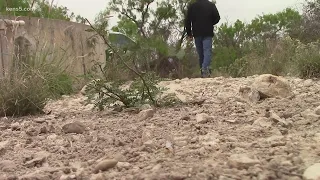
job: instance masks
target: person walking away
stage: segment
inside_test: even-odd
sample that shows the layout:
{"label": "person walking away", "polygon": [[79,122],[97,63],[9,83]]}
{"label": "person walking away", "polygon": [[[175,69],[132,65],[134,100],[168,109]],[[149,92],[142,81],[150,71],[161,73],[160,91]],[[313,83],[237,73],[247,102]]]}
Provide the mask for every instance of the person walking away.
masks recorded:
{"label": "person walking away", "polygon": [[196,48],[199,58],[199,62],[201,73],[202,78],[210,76],[211,72],[210,66],[211,62],[212,54],[212,42],[214,34],[214,27],[220,20],[220,15],[216,6],[216,5],[208,0],[195,0],[197,1],[189,5],[185,19],[185,26],[188,38],[191,40],[194,38]]}

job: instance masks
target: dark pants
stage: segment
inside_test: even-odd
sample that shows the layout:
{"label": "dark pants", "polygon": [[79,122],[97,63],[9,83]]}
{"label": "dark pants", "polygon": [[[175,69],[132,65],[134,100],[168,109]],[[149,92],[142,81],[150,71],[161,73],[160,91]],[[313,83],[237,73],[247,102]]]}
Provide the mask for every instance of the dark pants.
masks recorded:
{"label": "dark pants", "polygon": [[199,58],[199,63],[202,74],[202,75],[205,74],[205,75],[210,73],[210,67],[212,55],[212,37],[195,37],[195,43],[197,51]]}

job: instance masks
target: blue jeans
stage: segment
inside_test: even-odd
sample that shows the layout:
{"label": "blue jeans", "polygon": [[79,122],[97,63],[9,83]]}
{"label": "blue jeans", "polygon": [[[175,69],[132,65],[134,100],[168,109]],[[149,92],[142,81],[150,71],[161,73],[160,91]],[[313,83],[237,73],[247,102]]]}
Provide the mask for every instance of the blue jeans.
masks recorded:
{"label": "blue jeans", "polygon": [[199,64],[202,71],[209,71],[210,67],[211,60],[212,56],[212,37],[195,37],[195,42],[196,48],[199,58]]}

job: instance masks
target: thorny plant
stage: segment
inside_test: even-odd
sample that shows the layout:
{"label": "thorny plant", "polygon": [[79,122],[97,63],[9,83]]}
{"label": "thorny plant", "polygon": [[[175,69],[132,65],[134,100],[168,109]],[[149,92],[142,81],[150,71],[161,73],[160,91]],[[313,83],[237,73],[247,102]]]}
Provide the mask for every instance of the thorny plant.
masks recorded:
{"label": "thorny plant", "polygon": [[[96,64],[101,72],[103,77],[104,78],[98,79],[94,79],[87,85],[85,89],[85,93],[88,98],[86,103],[92,103],[93,101],[94,106],[100,110],[102,110],[107,106],[114,105],[120,102],[126,107],[135,107],[144,104],[151,104],[155,106],[155,107],[172,105],[180,102],[172,93],[164,97],[161,97],[162,92],[166,89],[156,86],[160,79],[155,74],[150,72],[146,73],[141,73],[137,68],[134,68],[129,65],[127,59],[116,50],[109,42],[107,37],[108,33],[104,28],[95,27],[86,19],[89,24],[91,28],[87,31],[95,32],[102,38],[104,42],[112,53],[114,58],[116,57],[119,61],[116,63],[122,63],[127,69],[133,73],[136,77],[133,81],[126,86],[126,82],[119,79],[112,82],[109,81],[108,75],[106,71],[101,64]],[[135,61],[134,63],[133,61],[134,67],[136,67]],[[129,60],[134,58],[128,57]]]}

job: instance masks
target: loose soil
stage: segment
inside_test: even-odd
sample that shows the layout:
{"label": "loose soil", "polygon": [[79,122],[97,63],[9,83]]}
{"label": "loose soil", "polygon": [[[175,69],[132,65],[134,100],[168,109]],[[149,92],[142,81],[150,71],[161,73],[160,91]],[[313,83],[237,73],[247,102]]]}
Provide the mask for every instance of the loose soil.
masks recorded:
{"label": "loose soil", "polygon": [[267,180],[272,179],[287,180],[297,180],[312,176],[319,177],[316,172],[310,175],[306,171],[308,167],[320,162],[320,118],[319,114],[320,98],[320,82],[316,80],[308,80],[286,77],[292,89],[294,96],[286,98],[274,97],[252,102],[243,98],[239,92],[240,87],[251,85],[257,76],[243,78],[226,78],[220,77],[204,79],[186,79],[162,82],[161,85],[168,87],[170,92],[175,92],[182,101],[196,100],[206,100],[202,103],[183,105],[172,108],[148,109],[138,113],[134,111],[125,111],[119,112],[108,109],[101,112],[92,111],[92,105],[83,105],[85,97],[79,94],[48,103],[45,112],[52,112],[48,115],[17,118],[3,118],[0,122],[0,179],[22,179],[26,180],[65,179],[117,179],[154,180],[152,179],[175,180],[183,179],[190,180],[214,179],[225,180],[233,179],[246,180]]}

